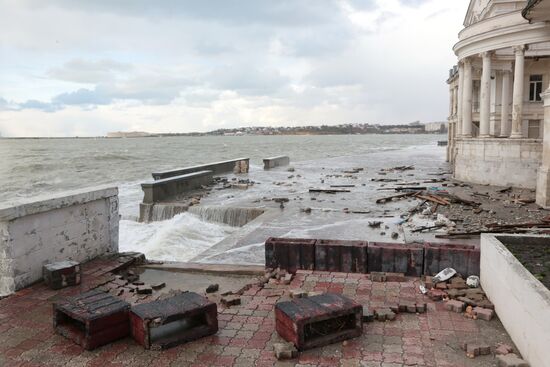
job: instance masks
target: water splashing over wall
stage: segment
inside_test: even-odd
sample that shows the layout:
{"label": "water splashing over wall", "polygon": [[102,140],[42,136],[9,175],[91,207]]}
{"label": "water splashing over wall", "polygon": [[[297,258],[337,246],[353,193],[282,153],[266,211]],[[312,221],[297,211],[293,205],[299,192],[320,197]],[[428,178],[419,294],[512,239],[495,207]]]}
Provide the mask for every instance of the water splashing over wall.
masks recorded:
{"label": "water splashing over wall", "polygon": [[264,213],[264,209],[254,208],[233,207],[219,206],[194,206],[189,208],[189,212],[198,216],[203,220],[210,222],[221,223],[236,227],[241,227],[258,217]]}

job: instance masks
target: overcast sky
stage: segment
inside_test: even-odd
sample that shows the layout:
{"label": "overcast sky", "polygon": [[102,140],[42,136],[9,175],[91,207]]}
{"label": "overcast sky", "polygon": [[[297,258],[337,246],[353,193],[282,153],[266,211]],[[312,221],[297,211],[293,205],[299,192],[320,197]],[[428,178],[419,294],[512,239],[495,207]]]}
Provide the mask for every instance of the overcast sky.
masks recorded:
{"label": "overcast sky", "polygon": [[0,0],[0,132],[4,136],[102,136],[111,131],[185,132],[254,125],[310,125],[352,123],[407,123],[413,121],[444,121],[447,116],[449,95],[445,82],[449,69],[456,61],[451,49],[457,39],[468,4],[466,0],[87,0]]}

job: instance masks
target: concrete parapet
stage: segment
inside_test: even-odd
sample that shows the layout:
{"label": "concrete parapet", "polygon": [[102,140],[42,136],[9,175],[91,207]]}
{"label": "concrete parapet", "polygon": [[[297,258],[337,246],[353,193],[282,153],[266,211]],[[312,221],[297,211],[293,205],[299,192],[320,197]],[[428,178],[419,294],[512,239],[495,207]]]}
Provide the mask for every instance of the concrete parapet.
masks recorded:
{"label": "concrete parapet", "polygon": [[172,177],[179,176],[202,171],[211,171],[213,175],[235,172],[236,167],[239,168],[237,173],[248,173],[249,162],[249,158],[239,158],[236,159],[199,165],[166,171],[153,173],[151,174],[155,180],[160,180]]}
{"label": "concrete parapet", "polygon": [[202,170],[204,171],[195,172],[145,183],[141,184],[144,195],[143,203],[147,204],[156,203],[172,199],[177,196],[183,193],[200,188],[211,183],[213,179],[213,172],[209,170]]}
{"label": "concrete parapet", "polygon": [[524,267],[508,249],[505,245],[546,245],[550,242],[550,238],[546,236],[522,235],[501,235],[481,234],[481,284],[487,296],[493,304],[500,320],[522,355],[532,367],[548,367],[548,347],[550,343],[550,291]]}
{"label": "concrete parapet", "polygon": [[118,188],[109,187],[75,191],[59,195],[38,197],[33,200],[0,208],[0,295],[6,295],[40,280],[43,275],[43,266],[49,263],[68,260],[83,262],[104,254],[118,251],[119,216],[118,211]]}
{"label": "concrete parapet", "polygon": [[423,272],[424,250],[422,245],[413,244],[385,243],[373,243],[369,242],[368,247],[368,265],[367,267],[369,272],[384,272],[403,273],[408,276],[420,276]]}
{"label": "concrete parapet", "polygon": [[264,166],[264,170],[266,170],[280,166],[284,166],[289,165],[291,159],[287,156],[278,156],[276,157],[267,158],[263,159]]}

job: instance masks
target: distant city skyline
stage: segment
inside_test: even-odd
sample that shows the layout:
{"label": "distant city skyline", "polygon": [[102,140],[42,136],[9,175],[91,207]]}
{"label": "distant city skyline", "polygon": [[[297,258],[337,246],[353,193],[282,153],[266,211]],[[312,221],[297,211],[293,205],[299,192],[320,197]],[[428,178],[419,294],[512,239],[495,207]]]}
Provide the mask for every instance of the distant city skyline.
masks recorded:
{"label": "distant city skyline", "polygon": [[456,59],[449,47],[457,38],[469,1],[411,0],[332,0],[320,2],[310,0],[254,1],[168,1],[153,3],[143,0],[110,2],[57,0],[45,3],[37,0],[0,0],[0,21],[4,26],[0,38],[0,132],[4,137],[23,136],[100,136],[112,131],[147,131],[152,133],[205,131],[261,124],[266,126],[313,125],[367,122],[385,124],[399,124],[414,121],[443,121],[448,111],[447,71]]}

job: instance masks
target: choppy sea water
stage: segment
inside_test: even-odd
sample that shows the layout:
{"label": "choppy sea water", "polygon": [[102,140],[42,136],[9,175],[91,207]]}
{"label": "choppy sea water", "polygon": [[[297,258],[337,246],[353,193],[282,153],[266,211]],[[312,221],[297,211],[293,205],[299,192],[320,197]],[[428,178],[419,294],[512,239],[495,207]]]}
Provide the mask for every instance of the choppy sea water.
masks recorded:
{"label": "choppy sea water", "polygon": [[333,135],[329,136],[269,136],[191,137],[110,139],[0,139],[0,206],[6,203],[29,198],[33,196],[107,184],[119,186],[121,220],[120,227],[120,251],[133,250],[145,252],[149,258],[161,260],[187,261],[235,231],[232,227],[202,221],[193,214],[185,213],[166,221],[148,224],[137,223],[138,207],[142,197],[140,183],[151,178],[151,172],[240,157],[251,157],[251,170],[260,169],[262,158],[283,154],[291,156],[291,162],[315,161],[324,158],[355,156],[366,156],[370,153],[411,148],[417,146],[434,146],[438,140],[445,139],[440,135]]}

